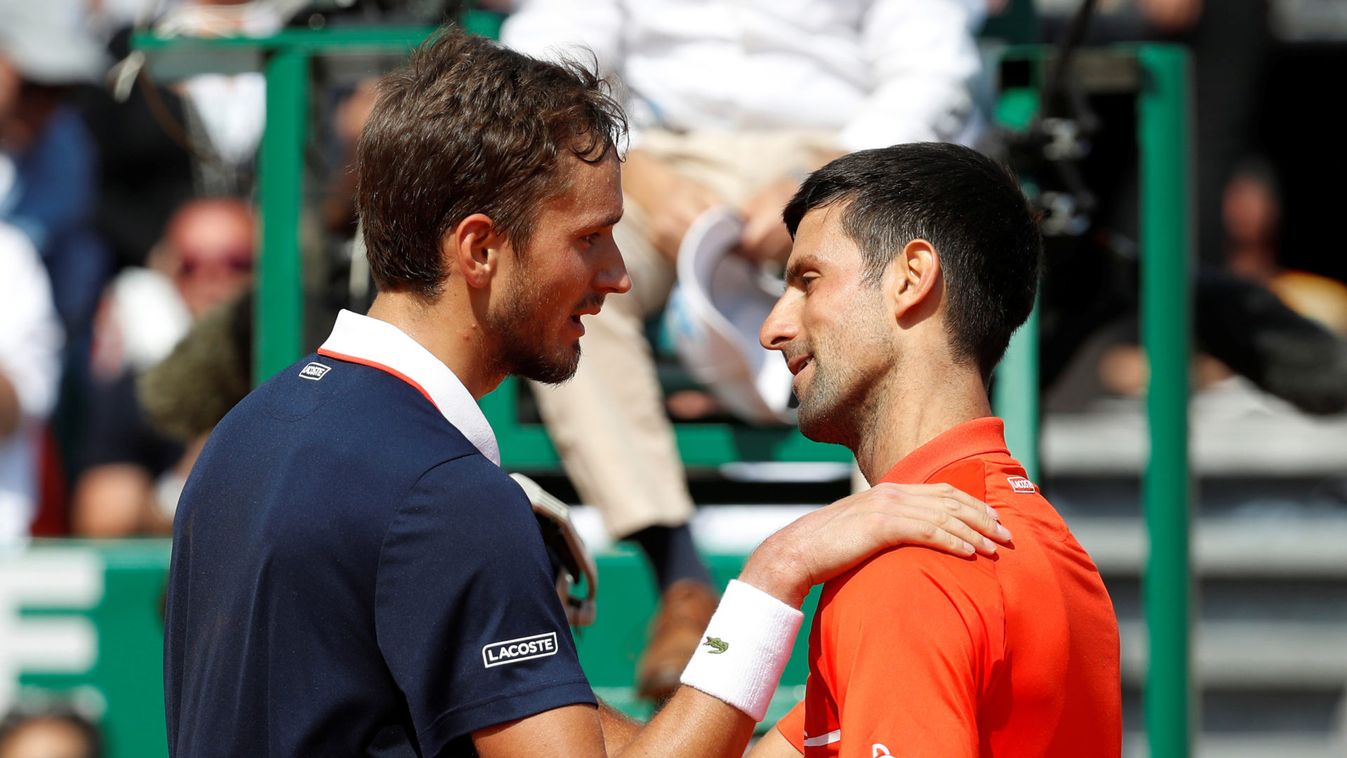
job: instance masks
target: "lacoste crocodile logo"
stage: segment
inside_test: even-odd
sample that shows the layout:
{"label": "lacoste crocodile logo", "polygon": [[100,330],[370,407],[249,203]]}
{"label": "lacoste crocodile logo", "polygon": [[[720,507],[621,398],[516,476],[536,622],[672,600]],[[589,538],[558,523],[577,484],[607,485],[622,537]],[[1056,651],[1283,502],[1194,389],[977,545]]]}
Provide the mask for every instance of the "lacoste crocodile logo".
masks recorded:
{"label": "lacoste crocodile logo", "polygon": [[716,637],[708,636],[702,644],[712,649],[708,654],[722,654],[726,652],[729,646],[728,643]]}

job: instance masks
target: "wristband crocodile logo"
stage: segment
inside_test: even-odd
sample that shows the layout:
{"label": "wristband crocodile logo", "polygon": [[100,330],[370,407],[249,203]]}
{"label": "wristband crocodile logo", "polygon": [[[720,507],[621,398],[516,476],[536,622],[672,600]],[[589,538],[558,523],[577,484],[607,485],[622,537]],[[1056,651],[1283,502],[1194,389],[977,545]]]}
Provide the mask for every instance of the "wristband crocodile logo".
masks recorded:
{"label": "wristband crocodile logo", "polygon": [[716,655],[725,653],[729,647],[728,643],[716,637],[708,636],[702,644],[712,649],[708,654]]}

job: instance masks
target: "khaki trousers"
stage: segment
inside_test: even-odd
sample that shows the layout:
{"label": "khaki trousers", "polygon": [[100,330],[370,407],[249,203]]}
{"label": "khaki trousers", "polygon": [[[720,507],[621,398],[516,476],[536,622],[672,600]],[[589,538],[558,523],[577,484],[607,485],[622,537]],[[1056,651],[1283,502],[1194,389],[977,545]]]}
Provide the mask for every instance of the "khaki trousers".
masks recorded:
{"label": "khaki trousers", "polygon": [[[618,539],[653,525],[676,526],[690,521],[693,505],[656,374],[652,349],[645,336],[644,321],[662,309],[675,280],[674,267],[649,242],[648,210],[626,197],[624,217],[614,233],[633,284],[631,293],[609,297],[600,315],[585,318],[586,334],[581,340],[582,356],[575,378],[560,386],[533,385],[541,416],[582,501],[599,508],[609,533]],[[817,152],[832,147],[831,135],[817,132],[726,133],[677,134],[657,131],[642,133],[639,149],[663,160],[688,177],[709,187],[731,204],[738,204],[781,176],[796,176]]]}

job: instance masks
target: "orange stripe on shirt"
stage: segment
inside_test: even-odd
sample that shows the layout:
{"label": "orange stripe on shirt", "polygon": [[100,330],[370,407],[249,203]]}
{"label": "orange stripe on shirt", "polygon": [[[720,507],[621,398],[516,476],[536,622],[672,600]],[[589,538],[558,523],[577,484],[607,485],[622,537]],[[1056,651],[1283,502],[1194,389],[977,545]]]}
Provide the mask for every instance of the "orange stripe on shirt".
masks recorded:
{"label": "orange stripe on shirt", "polygon": [[425,389],[418,383],[404,374],[386,365],[367,359],[347,355],[323,348],[319,348],[316,352],[320,355],[381,370],[403,381],[415,389],[438,410],[438,406]]}

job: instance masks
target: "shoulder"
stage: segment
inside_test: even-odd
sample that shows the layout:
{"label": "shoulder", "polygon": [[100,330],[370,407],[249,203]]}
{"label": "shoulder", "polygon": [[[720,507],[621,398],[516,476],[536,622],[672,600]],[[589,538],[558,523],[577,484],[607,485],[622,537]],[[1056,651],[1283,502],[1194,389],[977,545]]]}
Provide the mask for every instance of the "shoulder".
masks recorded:
{"label": "shoulder", "polygon": [[429,501],[439,501],[451,507],[459,517],[478,517],[511,521],[523,515],[531,517],[532,507],[523,489],[500,468],[474,449],[470,454],[458,455],[430,466],[420,475],[408,496],[408,503],[413,505]]}
{"label": "shoulder", "polygon": [[856,602],[862,605],[870,604],[881,597],[891,597],[901,593],[920,591],[938,591],[942,588],[960,587],[963,592],[979,597],[997,589],[995,559],[980,555],[966,558],[923,547],[901,546],[881,553],[827,584],[839,600]]}
{"label": "shoulder", "polygon": [[825,585],[820,601],[820,615],[825,626],[838,630],[880,623],[894,630],[901,630],[904,640],[916,635],[933,638],[947,637],[953,632],[999,629],[1004,618],[1005,606],[995,558],[980,556],[965,558],[922,547],[903,546],[881,553]]}
{"label": "shoulder", "polygon": [[438,463],[425,470],[416,480],[398,506],[385,538],[385,556],[401,547],[438,546],[460,561],[475,556],[486,562],[519,560],[523,555],[542,547],[532,507],[522,489],[501,468],[475,452]]}

